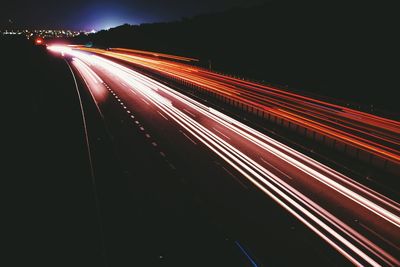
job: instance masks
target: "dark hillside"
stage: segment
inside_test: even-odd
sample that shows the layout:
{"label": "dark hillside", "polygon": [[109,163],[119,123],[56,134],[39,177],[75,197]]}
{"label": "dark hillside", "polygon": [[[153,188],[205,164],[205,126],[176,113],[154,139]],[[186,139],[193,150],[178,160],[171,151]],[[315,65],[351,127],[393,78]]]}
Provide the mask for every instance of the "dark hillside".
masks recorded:
{"label": "dark hillside", "polygon": [[323,1],[307,0],[301,1],[277,0],[268,2],[261,6],[233,9],[225,12],[181,19],[181,21],[166,23],[143,24],[138,26],[124,25],[89,36],[78,41],[93,41],[95,46],[112,47],[126,47],[191,56],[201,58],[205,66],[210,58],[213,69],[254,79],[267,81],[276,84],[282,84],[310,92],[342,99],[349,102],[359,102],[365,105],[379,106],[388,110],[398,110],[394,95],[399,85],[394,71],[396,51],[395,30],[398,20],[394,7],[355,1]]}

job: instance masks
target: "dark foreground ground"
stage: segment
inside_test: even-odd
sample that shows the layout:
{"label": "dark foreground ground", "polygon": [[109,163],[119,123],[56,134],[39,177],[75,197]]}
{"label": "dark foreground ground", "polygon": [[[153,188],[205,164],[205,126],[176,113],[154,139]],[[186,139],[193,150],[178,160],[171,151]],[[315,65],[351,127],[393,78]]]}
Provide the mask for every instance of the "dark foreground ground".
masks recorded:
{"label": "dark foreground ground", "polygon": [[5,167],[9,172],[3,170],[3,178],[6,183],[6,199],[5,230],[10,251],[12,266],[20,266],[24,263],[59,266],[66,265],[85,265],[89,263],[101,266],[99,242],[100,238],[98,223],[83,134],[82,122],[77,98],[74,94],[72,80],[68,79],[68,71],[62,63],[44,55],[45,51],[26,42],[15,40],[2,40],[2,82],[4,115],[6,120],[2,125],[6,150],[2,154],[6,159]]}

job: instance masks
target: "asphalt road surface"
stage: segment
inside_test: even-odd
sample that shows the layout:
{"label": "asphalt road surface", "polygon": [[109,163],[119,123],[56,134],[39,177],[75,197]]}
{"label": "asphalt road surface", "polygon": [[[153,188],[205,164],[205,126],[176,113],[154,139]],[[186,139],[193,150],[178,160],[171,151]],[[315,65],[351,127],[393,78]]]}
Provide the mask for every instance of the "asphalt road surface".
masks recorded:
{"label": "asphalt road surface", "polygon": [[[260,264],[286,265],[295,262],[306,265],[339,264],[346,262],[358,265],[398,265],[400,231],[399,204],[337,172],[211,108],[203,105],[149,78],[109,60],[83,52],[56,48],[66,56],[78,79],[83,81],[96,103],[105,121],[123,121],[131,124],[131,131],[126,130],[125,137],[140,134],[162,161],[186,183],[197,192],[202,200],[228,233],[252,252],[252,259]],[[142,154],[141,150],[134,150],[129,153]],[[109,124],[109,130],[113,132],[113,127]]]}

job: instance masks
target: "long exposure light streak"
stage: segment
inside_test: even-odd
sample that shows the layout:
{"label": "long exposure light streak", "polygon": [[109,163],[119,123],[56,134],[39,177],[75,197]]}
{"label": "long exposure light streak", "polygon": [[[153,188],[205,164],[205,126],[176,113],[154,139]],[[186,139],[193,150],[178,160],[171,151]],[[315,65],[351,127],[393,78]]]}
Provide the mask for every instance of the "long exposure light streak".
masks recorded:
{"label": "long exposure light streak", "polygon": [[345,143],[349,144],[396,163],[400,165],[400,122],[380,117],[341,106],[297,94],[258,84],[222,75],[192,66],[157,58],[150,57],[150,52],[125,49],[117,49],[109,51],[89,48],[78,48],[80,49],[130,62],[168,76],[181,79],[194,84],[209,91],[218,93],[239,102],[267,111],[272,114]]}
{"label": "long exposure light streak", "polygon": [[[220,112],[206,106],[160,83],[121,65],[106,59],[77,51],[62,51],[74,57],[73,61],[77,64],[79,72],[95,82],[93,86],[100,86],[103,81],[100,77],[104,74],[122,81],[129,86],[125,90],[131,90],[142,96],[155,108],[217,155],[244,177],[291,214],[355,265],[362,266],[400,265],[400,261],[395,256],[353,227],[340,216],[316,199],[307,195],[307,191],[302,193],[296,185],[291,184],[272,171],[235,140],[241,140],[254,150],[258,149],[267,155],[278,160],[283,164],[297,170],[297,180],[313,180],[321,186],[355,209],[346,208],[357,217],[367,213],[367,217],[371,219],[370,226],[375,228],[378,221],[383,229],[377,229],[387,236],[390,231],[392,241],[397,243],[400,232],[400,205],[394,201],[364,186],[310,158],[251,128]],[[204,120],[198,120],[185,113],[181,106],[193,112],[224,129],[224,133],[232,137],[233,141],[228,141],[212,130]],[[398,250],[398,244],[393,248]]]}

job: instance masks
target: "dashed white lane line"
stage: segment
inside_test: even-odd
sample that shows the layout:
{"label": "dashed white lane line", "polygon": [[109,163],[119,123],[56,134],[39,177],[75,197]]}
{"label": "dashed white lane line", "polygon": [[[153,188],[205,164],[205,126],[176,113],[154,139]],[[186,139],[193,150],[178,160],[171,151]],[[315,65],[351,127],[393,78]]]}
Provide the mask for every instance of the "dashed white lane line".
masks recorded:
{"label": "dashed white lane line", "polygon": [[136,95],[138,94],[135,92],[136,91],[131,90],[129,91],[131,92]]}
{"label": "dashed white lane line", "polygon": [[186,109],[182,109],[193,117],[196,118],[196,115],[192,113]]}
{"label": "dashed white lane line", "polygon": [[[105,84],[105,85],[113,96],[114,96],[121,105],[126,111],[129,114],[131,114],[131,110],[127,110],[127,108],[117,95],[111,89],[108,85]],[[198,144],[181,130],[179,131],[184,135],[192,142],[196,145]],[[165,159],[171,169],[176,170],[176,167],[167,160],[167,159]],[[166,156],[165,152],[159,151],[160,156],[164,158],[166,158]],[[170,120],[165,116],[161,113],[162,112],[157,111],[165,120]],[[157,147],[159,145],[154,141],[151,143],[153,147]],[[135,125],[140,125],[140,124],[138,120],[134,120]],[[145,128],[142,126],[139,127],[140,130],[145,132]],[[150,103],[146,101],[146,100],[142,98],[142,102],[143,101],[148,105],[150,105]],[[146,133],[145,134],[146,138],[151,138],[150,134]],[[195,115],[186,110],[184,110],[193,116],[195,117]],[[135,115],[130,115],[130,118],[135,119]],[[121,82],[122,85],[126,86],[126,85]],[[132,93],[136,94],[133,90]]]}
{"label": "dashed white lane line", "polygon": [[384,237],[380,234],[364,224],[362,222],[358,221],[358,224],[362,227],[376,236],[388,244],[394,247],[397,247],[398,249],[398,245],[395,244]]}
{"label": "dashed white lane line", "polygon": [[173,170],[176,170],[176,168],[173,164],[168,162],[169,167]]}
{"label": "dashed white lane line", "polygon": [[240,185],[246,189],[248,189],[248,188],[240,179],[227,169],[223,166],[221,166],[223,170],[236,180]]}
{"label": "dashed white lane line", "polygon": [[161,113],[162,112],[157,111],[159,115],[161,115],[164,119],[168,121],[169,119]]}
{"label": "dashed white lane line", "polygon": [[151,104],[144,99],[142,98],[140,99],[148,105],[149,105]]}
{"label": "dashed white lane line", "polygon": [[218,130],[214,127],[213,128],[214,130],[223,136],[227,139],[230,140],[230,137],[227,136],[220,131]]}
{"label": "dashed white lane line", "polygon": [[179,130],[184,136],[190,140],[193,144],[197,145],[197,143],[185,133],[181,130]]}
{"label": "dashed white lane line", "polygon": [[261,157],[260,156],[261,161],[262,161],[269,166],[284,176],[291,180],[293,180],[293,178],[289,176],[285,173],[283,172],[279,169],[274,166],[263,158]]}

